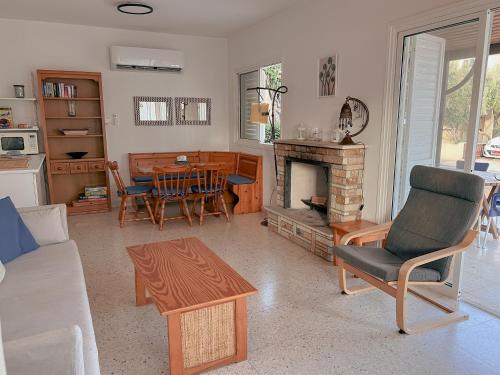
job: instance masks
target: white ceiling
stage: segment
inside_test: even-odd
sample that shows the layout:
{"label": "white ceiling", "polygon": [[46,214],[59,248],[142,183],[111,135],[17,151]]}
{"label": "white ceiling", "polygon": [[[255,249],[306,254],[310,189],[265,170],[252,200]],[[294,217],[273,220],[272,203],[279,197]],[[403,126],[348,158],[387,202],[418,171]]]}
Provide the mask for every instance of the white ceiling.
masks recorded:
{"label": "white ceiling", "polygon": [[116,5],[125,1],[105,0],[0,0],[0,18],[7,18],[76,24],[162,32],[193,35],[214,36],[227,36],[233,32],[252,25],[289,7],[302,0],[152,0],[136,1],[146,3],[154,8],[154,12],[149,15],[130,15],[119,13],[116,9]]}

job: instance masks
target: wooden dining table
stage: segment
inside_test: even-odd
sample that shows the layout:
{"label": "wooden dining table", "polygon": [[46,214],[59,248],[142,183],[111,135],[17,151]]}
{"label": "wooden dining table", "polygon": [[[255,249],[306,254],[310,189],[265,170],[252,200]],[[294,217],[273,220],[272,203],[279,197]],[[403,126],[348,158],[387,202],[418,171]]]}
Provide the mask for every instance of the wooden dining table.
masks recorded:
{"label": "wooden dining table", "polygon": [[[491,172],[473,171],[474,174],[484,179],[485,185],[485,192],[483,198],[482,205],[483,211],[480,219],[489,218],[489,212],[493,195],[499,190],[500,184],[500,173],[498,174]],[[499,239],[499,230],[496,225],[490,225],[490,232],[495,239]],[[481,229],[486,231],[486,225],[482,225]]]}

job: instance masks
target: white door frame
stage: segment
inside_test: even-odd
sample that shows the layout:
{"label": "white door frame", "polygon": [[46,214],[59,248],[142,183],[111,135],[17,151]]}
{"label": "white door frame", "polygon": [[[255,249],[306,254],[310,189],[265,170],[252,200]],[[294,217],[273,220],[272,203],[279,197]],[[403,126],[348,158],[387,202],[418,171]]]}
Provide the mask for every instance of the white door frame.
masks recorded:
{"label": "white door frame", "polygon": [[[483,90],[484,80],[489,48],[491,31],[491,9],[500,7],[500,1],[483,0],[479,1],[468,1],[441,8],[396,22],[389,26],[389,40],[388,61],[382,123],[386,125],[382,127],[380,157],[380,176],[377,197],[376,217],[378,222],[385,222],[391,219],[392,209],[393,189],[395,177],[395,160],[399,111],[399,104],[403,46],[404,38],[409,35],[476,19],[479,19],[479,38],[484,42],[477,45],[474,77],[472,93],[472,98],[479,98],[471,102],[470,117],[465,154],[465,170],[471,171],[475,154],[482,98],[479,94]],[[456,260],[451,278],[453,282],[442,288],[442,292],[451,297],[458,298],[460,294],[460,281],[463,266],[462,257],[458,256]]]}
{"label": "white door frame", "polygon": [[438,8],[415,16],[402,19],[389,24],[388,41],[388,48],[386,78],[386,84],[384,90],[380,155],[379,181],[377,194],[376,215],[377,222],[385,222],[391,220],[392,192],[394,180],[394,174],[397,131],[397,125],[399,105],[399,85],[401,77],[401,60],[404,36],[469,20],[475,18],[479,19],[489,9],[500,7],[500,0],[478,0],[472,1],[468,0],[455,4]]}

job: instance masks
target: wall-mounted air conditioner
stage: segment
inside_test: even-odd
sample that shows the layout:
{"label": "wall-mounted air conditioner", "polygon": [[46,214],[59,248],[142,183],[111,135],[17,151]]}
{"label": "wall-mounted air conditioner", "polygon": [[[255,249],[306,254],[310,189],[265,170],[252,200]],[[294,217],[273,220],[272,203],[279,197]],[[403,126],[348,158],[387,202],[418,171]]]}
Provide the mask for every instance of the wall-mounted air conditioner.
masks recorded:
{"label": "wall-mounted air conditioner", "polygon": [[179,72],[183,69],[184,63],[184,57],[181,51],[161,49],[140,48],[134,47],[110,46],[110,52],[111,68],[119,70],[134,70],[157,71]]}

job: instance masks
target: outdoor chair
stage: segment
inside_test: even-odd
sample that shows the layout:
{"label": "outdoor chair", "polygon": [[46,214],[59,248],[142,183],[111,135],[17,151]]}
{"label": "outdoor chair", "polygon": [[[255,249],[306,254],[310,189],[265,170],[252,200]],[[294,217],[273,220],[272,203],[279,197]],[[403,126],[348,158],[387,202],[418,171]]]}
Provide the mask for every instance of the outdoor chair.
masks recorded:
{"label": "outdoor chair", "polygon": [[493,219],[497,219],[500,215],[500,193],[496,193],[492,195],[490,203],[489,211],[487,215],[488,220],[487,223],[482,244],[482,248],[484,249],[486,244],[486,240],[492,224]]}
{"label": "outdoor chair", "polygon": [[[489,168],[490,164],[487,162],[475,162],[474,165],[474,170],[477,171],[486,172]],[[456,163],[456,168],[461,171],[463,171],[465,166],[465,164],[464,160],[457,160]]]}
{"label": "outdoor chair", "polygon": [[[412,170],[410,178],[411,189],[405,205],[394,221],[347,234],[341,240],[341,245],[334,248],[333,252],[337,259],[339,283],[344,294],[354,294],[378,288],[396,299],[396,320],[401,333],[411,334],[467,319],[467,315],[461,313],[419,293],[409,286],[444,284],[449,275],[454,256],[468,249],[479,232],[472,229],[477,219],[483,196],[484,180],[473,174],[416,165]],[[444,311],[446,315],[436,320],[424,322],[413,327],[408,326],[406,316],[406,300],[408,292]],[[349,246],[349,242],[356,238],[367,235],[387,234],[383,248]],[[346,282],[346,271],[368,282],[370,286],[363,285],[349,289]]]}

